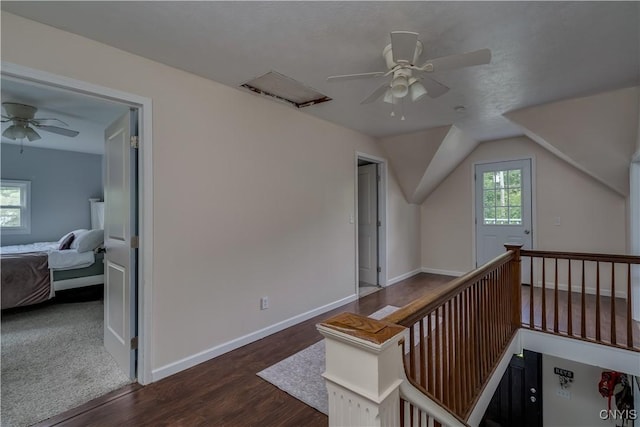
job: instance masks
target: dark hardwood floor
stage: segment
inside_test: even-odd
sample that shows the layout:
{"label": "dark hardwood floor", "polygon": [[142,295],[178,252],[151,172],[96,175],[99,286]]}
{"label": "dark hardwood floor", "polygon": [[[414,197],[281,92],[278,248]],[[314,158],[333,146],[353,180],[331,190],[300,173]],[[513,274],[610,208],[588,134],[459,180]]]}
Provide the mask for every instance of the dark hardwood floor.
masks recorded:
{"label": "dark hardwood floor", "polygon": [[258,377],[256,373],[320,340],[321,336],[315,328],[316,324],[337,313],[347,311],[368,315],[387,305],[403,306],[419,296],[434,292],[449,281],[451,277],[423,273],[364,297],[356,301],[184,371],[147,386],[129,386],[38,424],[39,427],[50,426],[280,426],[327,426],[326,416]]}
{"label": "dark hardwood floor", "polygon": [[[320,340],[321,336],[317,331],[315,325],[333,315],[345,311],[368,315],[387,305],[403,306],[420,296],[433,293],[453,278],[423,273],[361,298],[351,303],[157,382],[147,386],[131,385],[40,423],[37,427],[54,426],[269,426],[327,426],[326,416],[258,377],[256,373]],[[572,315],[574,335],[580,335],[580,309],[579,294],[573,296]],[[567,331],[567,293],[560,292],[560,333]],[[603,339],[608,340],[610,304],[602,301]],[[529,323],[529,286],[522,286],[523,301],[522,314],[524,324]],[[541,321],[540,290],[535,288],[534,324],[539,327]],[[547,292],[547,328],[553,329],[553,295]],[[626,332],[625,322],[621,318],[617,323],[619,343],[626,342],[623,336]],[[587,296],[586,311],[594,313],[594,297]],[[619,301],[615,309],[619,317],[624,315],[626,305]],[[637,321],[634,325],[634,344],[640,343],[640,334]],[[587,324],[589,337],[593,335],[593,314]]]}

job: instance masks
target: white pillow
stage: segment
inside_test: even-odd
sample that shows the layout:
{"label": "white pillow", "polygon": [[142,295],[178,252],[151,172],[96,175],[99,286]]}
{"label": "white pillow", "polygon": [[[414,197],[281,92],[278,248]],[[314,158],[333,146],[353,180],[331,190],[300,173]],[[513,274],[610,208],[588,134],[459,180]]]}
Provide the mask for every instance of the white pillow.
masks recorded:
{"label": "white pillow", "polygon": [[60,238],[58,242],[58,246],[60,246],[65,239],[72,234],[74,234],[74,241],[76,237],[77,238],[78,235],[89,230],[86,229],[77,229],[66,234]]}
{"label": "white pillow", "polygon": [[86,230],[77,234],[74,233],[75,237],[71,245],[71,249],[76,249],[80,253],[94,250],[96,248],[103,243],[104,239],[104,229],[94,229],[92,230]]}

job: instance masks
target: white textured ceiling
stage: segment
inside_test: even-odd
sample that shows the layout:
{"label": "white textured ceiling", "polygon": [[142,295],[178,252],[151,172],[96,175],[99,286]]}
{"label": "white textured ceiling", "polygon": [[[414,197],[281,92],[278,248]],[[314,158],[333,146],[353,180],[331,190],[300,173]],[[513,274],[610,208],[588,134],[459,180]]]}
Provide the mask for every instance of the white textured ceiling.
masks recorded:
{"label": "white textured ceiling", "polygon": [[[2,102],[15,102],[33,106],[38,109],[34,118],[57,118],[67,123],[69,129],[78,130],[79,134],[75,137],[67,137],[37,129],[35,129],[42,138],[36,141],[23,143],[28,147],[37,147],[100,154],[104,154],[104,132],[107,126],[120,116],[127,112],[127,107],[107,101],[49,87],[27,83],[3,77],[0,82]],[[2,143],[19,144],[19,141],[13,141],[2,136]],[[3,131],[12,123],[1,123]],[[67,127],[55,122],[49,124],[61,127]],[[2,108],[2,115],[6,113]]]}
{"label": "white textured ceiling", "polygon": [[[234,87],[270,70],[278,71],[330,96],[334,101],[306,108],[305,112],[374,136],[396,135],[453,123],[477,140],[493,139],[522,133],[518,128],[502,117],[503,113],[525,107],[640,84],[640,2],[180,2],[20,2],[2,1],[3,10],[81,35]],[[381,51],[389,41],[389,31],[406,30],[418,32],[424,45],[423,59],[487,48],[493,52],[492,64],[447,72],[435,73],[431,76],[451,87],[451,91],[437,99],[424,99],[405,107],[406,121],[390,118],[390,106],[381,101],[363,106],[358,103],[381,84],[379,79],[326,83],[326,76],[384,70]],[[464,104],[466,112],[457,114],[452,108]]]}

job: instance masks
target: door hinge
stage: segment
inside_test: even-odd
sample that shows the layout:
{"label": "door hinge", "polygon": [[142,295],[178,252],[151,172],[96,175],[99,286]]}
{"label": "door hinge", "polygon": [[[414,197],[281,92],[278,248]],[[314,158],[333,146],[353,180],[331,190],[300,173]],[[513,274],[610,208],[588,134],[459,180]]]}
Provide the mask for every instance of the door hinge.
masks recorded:
{"label": "door hinge", "polygon": [[378,266],[377,268],[377,272],[380,273],[381,271],[381,267]]}
{"label": "door hinge", "polygon": [[131,350],[137,350],[138,348],[138,336],[134,336],[136,337],[132,337],[131,340],[130,345],[131,343]]}
{"label": "door hinge", "polygon": [[139,148],[139,137],[137,136],[131,136],[130,140],[131,146],[132,148],[137,149]]}
{"label": "door hinge", "polygon": [[139,236],[131,236],[131,248],[135,249],[139,248]]}
{"label": "door hinge", "polygon": [[377,175],[377,181],[380,182],[381,180],[381,175]]}
{"label": "door hinge", "polygon": [[381,227],[381,221],[377,221],[377,226],[380,227]]}
{"label": "door hinge", "polygon": [[477,181],[477,174],[474,173],[474,181]]}

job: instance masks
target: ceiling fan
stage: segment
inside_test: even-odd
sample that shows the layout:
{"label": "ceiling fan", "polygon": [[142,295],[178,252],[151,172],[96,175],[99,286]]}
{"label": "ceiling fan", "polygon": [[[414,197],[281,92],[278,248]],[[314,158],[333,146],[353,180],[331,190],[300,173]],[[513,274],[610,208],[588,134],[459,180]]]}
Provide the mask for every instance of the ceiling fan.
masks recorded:
{"label": "ceiling fan", "polygon": [[427,73],[450,70],[489,63],[491,59],[491,50],[483,49],[472,52],[442,57],[428,60],[421,65],[416,65],[423,50],[423,45],[418,39],[418,33],[406,31],[391,32],[391,43],[384,48],[382,54],[387,66],[387,70],[383,71],[331,76],[327,80],[331,82],[363,78],[371,78],[391,76],[391,80],[383,84],[362,101],[361,104],[371,103],[384,95],[384,102],[395,104],[407,96],[414,102],[427,95],[433,98],[439,97],[448,91],[448,87],[422,73]]}
{"label": "ceiling fan", "polygon": [[2,122],[13,122],[1,135],[12,140],[27,138],[30,142],[41,139],[40,135],[30,126],[32,126],[37,129],[69,137],[75,137],[80,133],[74,130],[45,124],[46,122],[55,121],[60,123],[65,126],[69,125],[57,118],[34,118],[37,111],[36,107],[18,103],[6,102],[2,104],[7,114],[2,116]]}

